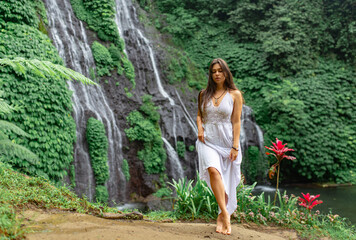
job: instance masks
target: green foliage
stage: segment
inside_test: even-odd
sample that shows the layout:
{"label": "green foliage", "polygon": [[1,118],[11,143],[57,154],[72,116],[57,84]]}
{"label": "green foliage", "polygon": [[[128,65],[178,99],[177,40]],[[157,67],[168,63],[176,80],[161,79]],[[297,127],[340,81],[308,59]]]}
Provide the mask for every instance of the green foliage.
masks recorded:
{"label": "green foliage", "polygon": [[211,218],[215,219],[218,214],[218,205],[214,195],[210,188],[207,186],[206,182],[201,181],[197,172],[197,179],[195,184],[193,186],[193,180],[188,181],[186,177],[183,179],[179,179],[177,183],[173,178],[173,182],[169,184],[174,188],[177,195],[174,207],[175,214],[178,218],[189,219],[193,220],[197,218]]}
{"label": "green foliage", "polygon": [[156,221],[160,221],[169,219],[174,221],[175,219],[176,221],[176,217],[172,211],[151,211],[145,214],[145,216],[150,220]]}
{"label": "green foliage", "polygon": [[[39,22],[37,16],[41,18],[40,22],[47,23],[43,1],[31,1],[8,1],[0,6],[6,13],[1,15],[0,20],[1,29],[0,34],[0,78],[3,82],[0,92],[3,92],[3,97],[8,104],[15,106],[12,112],[0,115],[1,119],[12,123],[28,133],[28,137],[22,137],[12,131],[1,134],[3,140],[7,140],[7,153],[3,160],[9,163],[15,168],[30,175],[41,175],[55,181],[60,181],[66,173],[73,159],[73,143],[75,139],[75,124],[71,114],[72,109],[71,92],[67,89],[65,80],[75,79],[88,83],[93,83],[80,74],[62,66],[63,62],[48,36],[36,29]],[[38,160],[34,166],[34,160],[30,160],[26,147],[38,156]],[[20,145],[24,147],[20,149],[24,154],[19,154]],[[13,154],[9,155],[10,149]],[[3,21],[3,17],[8,18]]]}
{"label": "green foliage", "polygon": [[26,25],[15,24],[10,22],[3,26],[0,32],[0,58],[8,58],[12,59],[16,57],[21,57],[27,59],[37,59],[45,61],[49,61],[55,64],[59,64],[63,65],[63,60],[59,56],[56,48],[52,44],[50,39],[45,35],[38,30],[33,28]]}
{"label": "green foliage", "polygon": [[171,47],[167,47],[166,50],[168,54],[168,62],[167,69],[164,70],[167,75],[168,80],[170,84],[179,84],[184,81],[188,84],[188,87],[199,90],[203,88],[205,84],[206,79],[205,77],[205,73],[198,68],[196,64],[189,59],[187,55],[178,50]]}
{"label": "green foliage", "polygon": [[105,131],[105,127],[102,122],[91,117],[88,120],[86,132],[86,135],[89,148],[89,152],[93,170],[97,186],[98,185],[102,185],[108,180],[109,176],[108,163],[107,165],[108,157],[108,140]]}
{"label": "green foliage", "polygon": [[[71,107],[70,96],[65,87],[65,79],[69,80],[74,79],[82,81],[85,83],[93,83],[91,80],[78,73],[59,65],[46,61],[32,60],[28,60],[21,58],[16,58],[12,60],[8,59],[0,59],[0,65],[4,66],[0,71],[0,75],[4,80],[3,88],[5,91],[3,96],[13,104],[21,104],[17,111],[1,116],[4,120],[11,121],[29,133],[28,138],[18,138],[16,135],[28,136],[14,127],[10,129],[13,133],[1,132],[1,153],[7,155],[6,160],[16,168],[30,174],[36,174],[51,178],[56,181],[60,180],[66,173],[66,168],[72,160],[72,147],[66,148],[65,142],[72,144],[74,140],[74,132],[75,128],[73,120],[69,114]],[[51,164],[46,163],[47,158],[52,160]],[[54,100],[50,96],[56,96]],[[45,111],[48,109],[52,109],[52,111]],[[12,125],[7,124],[8,127]]]}
{"label": "green foliage", "polygon": [[[264,131],[266,143],[277,137],[290,143],[290,147],[296,149],[297,162],[288,164],[281,173],[283,179],[299,181],[303,180],[318,181],[352,182],[355,170],[355,131],[354,100],[351,96],[355,95],[355,69],[356,37],[354,12],[355,6],[352,0],[338,1],[325,0],[311,1],[284,1],[270,0],[218,1],[213,5],[204,0],[188,1],[155,0],[155,1],[140,1],[141,6],[148,7],[152,21],[162,32],[171,34],[173,42],[186,52],[186,56],[192,64],[185,65],[184,54],[180,55],[168,48],[169,56],[173,56],[171,60],[168,56],[166,72],[170,83],[179,83],[187,75],[186,66],[195,66],[206,75],[208,65],[213,58],[220,57],[227,61],[239,89],[243,90],[246,103],[254,110],[257,122]],[[197,84],[188,80],[188,85],[201,89],[207,84],[203,80]],[[253,176],[260,174],[249,171]]]}
{"label": "green foliage", "polygon": [[[123,53],[123,57],[121,59],[123,67],[125,74],[125,75],[129,80],[132,84],[132,89],[135,89],[136,85],[135,78],[135,70],[133,65],[129,59],[127,57],[125,53]],[[118,73],[122,70],[119,70],[119,68],[122,66],[121,65],[118,65]]]}
{"label": "green foliage", "polygon": [[111,57],[110,53],[107,48],[98,42],[94,41],[91,48],[92,48],[93,57],[94,57],[96,65],[96,69],[98,76],[105,76],[103,75],[111,76],[110,71],[114,69],[114,62],[112,58]]}
{"label": "green foliage", "polygon": [[124,52],[125,45],[124,40],[120,37],[115,20],[115,0],[71,0],[72,7],[76,15],[79,19],[88,23],[89,28],[97,32],[99,38],[104,41],[109,41],[113,43],[108,49],[97,42],[94,42],[92,46],[93,55],[96,62],[98,76],[110,75],[110,71],[117,67],[117,74],[122,75],[125,71],[125,75],[132,84],[132,88],[134,89],[136,85],[135,78],[135,72],[134,67]]}
{"label": "green foliage", "polygon": [[39,158],[39,163],[34,166],[27,161],[16,158],[8,159],[9,163],[17,169],[30,174],[35,174],[49,177],[58,182],[66,173],[66,169],[73,160],[73,149],[72,145],[75,139],[75,124],[71,114],[72,105],[70,100],[71,94],[66,88],[64,79],[59,80],[59,75],[53,76],[43,71],[45,78],[39,77],[37,71],[35,75],[32,68],[27,69],[26,74],[19,72],[14,72],[10,66],[0,68],[0,78],[4,79],[3,89],[5,93],[4,97],[11,105],[20,104],[22,108],[0,118],[12,122],[29,134],[30,138],[17,138],[14,134],[9,135],[9,139],[14,141],[18,144],[22,145],[34,152]]}
{"label": "green foliage", "polygon": [[104,203],[108,202],[109,196],[108,191],[106,187],[102,185],[98,185],[100,186],[96,186],[96,191],[95,195],[96,199],[96,202],[103,203]]}
{"label": "green foliage", "polygon": [[17,219],[16,218],[16,213],[12,206],[6,205],[5,206],[1,205],[0,208],[0,233],[1,239],[24,239],[25,237],[25,231],[21,228],[21,224],[19,220]]}
{"label": "green foliage", "polygon": [[265,160],[262,156],[258,147],[256,146],[249,146],[247,153],[246,160],[245,158],[242,162],[242,168],[244,171],[244,175],[247,180],[255,181],[258,179],[265,179],[266,171],[267,167],[268,167]]}
{"label": "green foliage", "polygon": [[35,75],[40,78],[45,78],[47,75],[55,78],[58,80],[75,80],[80,81],[84,84],[97,84],[92,81],[81,74],[72,70],[61,65],[54,64],[48,61],[42,61],[35,59],[30,60],[19,57],[12,59],[0,59],[0,65],[9,66],[12,70],[16,72],[16,74],[26,76],[29,72]]}
{"label": "green foliage", "polygon": [[125,132],[130,141],[134,141],[137,140],[143,142],[144,149],[140,150],[137,154],[139,159],[144,162],[145,171],[149,174],[156,174],[164,172],[165,168],[165,163],[167,156],[164,148],[163,143],[161,136],[161,132],[158,124],[159,118],[159,114],[156,107],[151,100],[152,97],[148,95],[144,95],[142,99],[143,103],[139,109],[141,111],[132,111],[126,118],[130,128],[125,129]]}
{"label": "green foliage", "polygon": [[123,159],[123,162],[121,168],[125,177],[126,181],[129,181],[130,179],[130,174],[128,161],[125,159]]}
{"label": "green foliage", "polygon": [[30,26],[34,28],[38,28],[39,20],[36,13],[37,13],[36,8],[43,6],[43,2],[38,0],[33,1],[29,0],[3,0],[1,4],[0,5],[0,19],[4,21],[5,22],[11,22],[29,25]]}
{"label": "green foliage", "polygon": [[160,116],[157,110],[158,110],[158,107],[154,105],[154,104],[152,101],[152,96],[145,94],[142,98],[143,103],[140,107],[139,110],[147,116],[148,120],[149,120],[153,123],[158,123],[159,119],[160,121]]}
{"label": "green foliage", "polygon": [[110,44],[110,48],[109,46],[108,50],[112,59],[115,63],[115,64],[120,63],[121,57],[122,59],[121,54],[121,52],[118,47],[113,44]]}
{"label": "green foliage", "polygon": [[87,201],[87,200],[78,198],[75,194],[64,187],[56,187],[43,178],[31,177],[26,176],[15,171],[7,164],[0,162],[0,235],[6,239],[22,239],[28,231],[22,224],[22,219],[21,215],[16,216],[16,211],[35,206],[42,209],[51,209],[53,208],[62,210],[75,211],[79,213],[88,213],[99,216],[101,212],[115,211],[106,207],[101,207]]}
{"label": "green foliage", "polygon": [[[299,234],[305,238],[310,239],[320,238],[321,236],[330,237],[337,239],[350,239],[354,238],[356,231],[355,227],[348,225],[346,220],[331,214],[326,215],[307,211],[299,208],[297,203],[298,197],[292,195],[288,196],[285,191],[282,195],[278,190],[278,206],[274,206],[269,196],[266,198],[263,193],[258,196],[253,195],[252,192],[256,184],[251,185],[246,185],[240,184],[237,193],[237,209],[231,216],[232,220],[240,223],[253,222],[260,224],[285,227],[295,229]],[[193,180],[181,179],[177,182],[170,183],[176,191],[174,210],[175,216],[179,219],[193,219],[197,218],[216,219],[218,212],[218,206],[211,190],[207,186],[205,182],[199,181],[199,175],[194,186]]]}
{"label": "green foliage", "polygon": [[295,155],[297,160],[293,168],[286,168],[285,173],[291,176],[297,170],[300,175],[310,180],[323,181],[350,182],[352,174],[356,167],[356,163],[353,157],[356,153],[356,142],[354,138],[356,131],[355,125],[356,109],[355,95],[356,91],[353,87],[356,83],[355,72],[351,69],[345,69],[343,64],[333,61],[321,61],[318,71],[303,71],[294,78],[285,79],[282,83],[271,88],[266,98],[269,103],[268,108],[272,123],[265,126],[266,131],[265,135],[266,141],[276,137],[289,143],[289,147],[296,150]]}
{"label": "green foliage", "polygon": [[122,46],[122,40],[120,39],[118,30],[114,20],[115,14],[115,0],[71,0],[72,7],[76,15],[79,19],[88,23],[89,28],[98,33],[99,38],[104,41],[110,41],[114,43],[118,46]]}
{"label": "green foliage", "polygon": [[166,187],[162,188],[161,188],[155,193],[153,195],[159,198],[161,198],[168,197],[172,195],[172,190],[169,188],[164,188]]}
{"label": "green foliage", "polygon": [[190,145],[188,149],[189,151],[193,152],[195,150],[195,146],[194,145]]}
{"label": "green foliage", "polygon": [[184,158],[186,150],[186,146],[185,146],[184,142],[180,141],[177,141],[176,150],[178,154],[179,157]]}

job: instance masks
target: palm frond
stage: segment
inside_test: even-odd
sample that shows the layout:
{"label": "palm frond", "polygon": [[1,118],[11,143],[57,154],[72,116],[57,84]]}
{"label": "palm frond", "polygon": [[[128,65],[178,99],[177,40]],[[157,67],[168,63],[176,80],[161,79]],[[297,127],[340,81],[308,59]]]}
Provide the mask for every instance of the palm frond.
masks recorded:
{"label": "palm frond", "polygon": [[28,137],[29,135],[24,131],[20,128],[18,127],[14,124],[7,121],[1,120],[0,121],[0,133],[3,129],[4,130],[10,131],[17,134],[18,135]]}
{"label": "palm frond", "polygon": [[30,71],[35,74],[41,77],[44,77],[44,74],[47,74],[58,79],[63,78],[67,80],[76,80],[81,82],[84,84],[90,84],[97,85],[96,83],[83,75],[73,70],[57,64],[53,64],[52,62],[46,61],[42,61],[35,59],[26,59],[19,57],[12,59],[0,59],[0,65],[6,66],[10,66],[14,71],[19,73],[24,74],[28,71]]}
{"label": "palm frond", "polygon": [[38,162],[38,158],[36,154],[26,148],[11,141],[7,139],[2,139],[4,140],[0,140],[0,156],[17,157],[26,160],[32,164],[37,164]]}

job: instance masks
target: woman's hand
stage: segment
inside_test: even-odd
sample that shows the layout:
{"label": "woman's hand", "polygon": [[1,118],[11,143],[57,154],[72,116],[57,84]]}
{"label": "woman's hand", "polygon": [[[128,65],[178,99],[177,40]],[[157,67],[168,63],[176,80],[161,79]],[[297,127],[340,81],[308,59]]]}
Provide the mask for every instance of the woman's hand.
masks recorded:
{"label": "woman's hand", "polygon": [[236,150],[233,148],[231,148],[230,155],[229,157],[231,161],[232,162],[236,160],[238,155],[238,150]]}
{"label": "woman's hand", "polygon": [[198,132],[198,138],[201,142],[205,143],[204,136],[204,129],[202,128],[203,129],[199,129]]}

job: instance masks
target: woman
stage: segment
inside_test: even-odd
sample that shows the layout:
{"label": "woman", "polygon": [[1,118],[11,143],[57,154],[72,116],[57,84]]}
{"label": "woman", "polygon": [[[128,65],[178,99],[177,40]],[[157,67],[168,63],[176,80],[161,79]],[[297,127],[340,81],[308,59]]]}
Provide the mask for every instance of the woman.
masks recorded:
{"label": "woman", "polygon": [[236,188],[239,183],[241,178],[240,167],[242,156],[239,142],[240,134],[241,116],[243,101],[242,94],[236,87],[233,82],[233,77],[225,61],[219,58],[212,60],[209,69],[209,76],[207,88],[203,90],[199,93],[197,122],[198,130],[198,139],[196,145],[199,161],[199,170],[201,179],[206,181],[213,192],[217,201],[219,208],[219,214],[217,220],[216,232],[229,235],[231,233],[230,216],[237,208]]}

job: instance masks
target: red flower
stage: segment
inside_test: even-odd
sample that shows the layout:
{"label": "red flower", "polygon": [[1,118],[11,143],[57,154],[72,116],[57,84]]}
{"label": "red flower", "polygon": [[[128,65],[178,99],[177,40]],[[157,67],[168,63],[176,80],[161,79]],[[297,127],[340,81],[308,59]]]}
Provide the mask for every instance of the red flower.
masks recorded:
{"label": "red flower", "polygon": [[322,203],[324,202],[320,200],[315,200],[321,195],[319,194],[315,196],[313,195],[308,194],[310,193],[304,194],[302,192],[304,199],[300,197],[299,198],[298,200],[300,201],[299,205],[304,207],[310,210],[315,206]]}
{"label": "red flower", "polygon": [[276,157],[279,163],[282,159],[284,159],[285,158],[291,160],[297,159],[295,157],[291,156],[287,156],[285,153],[289,151],[295,151],[292,149],[290,149],[284,146],[288,145],[286,144],[288,143],[284,144],[277,138],[276,139],[276,143],[272,142],[273,146],[270,147],[264,146],[268,149],[274,152],[275,153],[271,153],[267,154],[266,152],[267,155],[271,154],[272,155]]}

